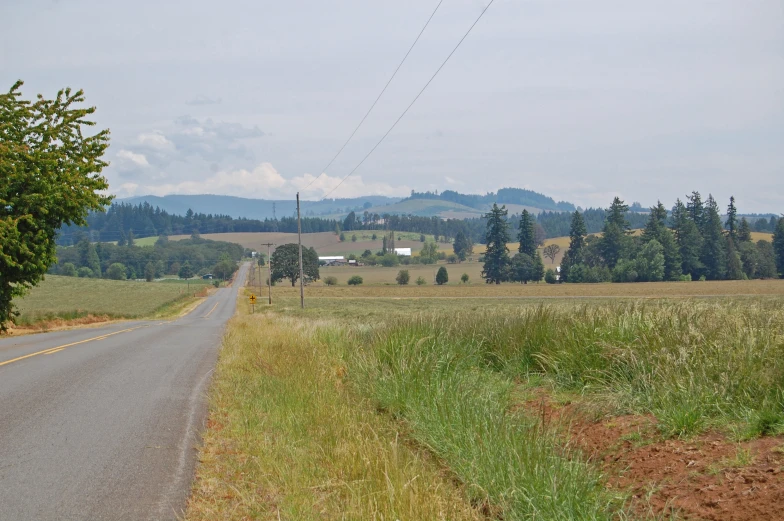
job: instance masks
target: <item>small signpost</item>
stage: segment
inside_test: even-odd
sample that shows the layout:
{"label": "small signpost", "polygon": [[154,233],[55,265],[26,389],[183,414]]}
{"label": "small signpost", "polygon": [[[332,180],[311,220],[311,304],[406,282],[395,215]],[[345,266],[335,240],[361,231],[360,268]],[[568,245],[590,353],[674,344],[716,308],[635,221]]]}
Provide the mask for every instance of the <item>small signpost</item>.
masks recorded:
{"label": "small signpost", "polygon": [[249,296],[249,300],[252,307],[252,313],[255,313],[255,307],[256,297],[253,293]]}

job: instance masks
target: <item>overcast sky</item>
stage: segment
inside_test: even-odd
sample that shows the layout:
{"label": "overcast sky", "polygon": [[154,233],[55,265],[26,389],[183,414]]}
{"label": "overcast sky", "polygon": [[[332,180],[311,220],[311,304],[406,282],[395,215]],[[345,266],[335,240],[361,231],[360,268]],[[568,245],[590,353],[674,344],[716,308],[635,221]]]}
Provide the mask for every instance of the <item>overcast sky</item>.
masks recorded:
{"label": "overcast sky", "polygon": [[[692,190],[715,194],[723,206],[734,193],[741,211],[784,212],[784,3],[780,0],[661,0],[654,2],[619,0],[497,0],[444,69],[381,147],[333,196],[406,195],[413,189],[482,193],[507,186],[528,188],[584,206],[608,206],[614,195],[649,206],[660,199],[668,206]],[[99,125],[113,131],[107,176],[117,196],[211,193],[270,198],[290,198],[322,170],[367,110],[437,4],[437,0],[374,0],[180,1],[0,0],[0,87],[7,90],[16,79],[25,80],[24,94],[52,96],[60,86],[83,88]],[[372,115],[327,174],[302,193],[307,199],[318,199],[352,169],[394,121],[472,23],[488,0],[445,0],[431,24]]]}

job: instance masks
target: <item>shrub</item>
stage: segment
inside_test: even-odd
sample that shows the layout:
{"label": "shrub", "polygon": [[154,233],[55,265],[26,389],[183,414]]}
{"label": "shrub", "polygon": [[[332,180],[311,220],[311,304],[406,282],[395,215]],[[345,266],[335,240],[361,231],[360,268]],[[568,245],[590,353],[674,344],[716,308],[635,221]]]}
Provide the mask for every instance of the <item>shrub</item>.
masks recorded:
{"label": "shrub", "polygon": [[77,271],[73,263],[68,262],[64,263],[60,269],[60,274],[64,276],[68,276],[73,277],[77,276]]}
{"label": "shrub", "polygon": [[451,264],[454,264],[458,263],[459,260],[457,255],[453,253],[454,254],[449,254],[446,258],[447,262]]}
{"label": "shrub", "polygon": [[445,267],[441,266],[438,271],[436,275],[436,282],[438,285],[442,285],[448,282],[448,273]]}
{"label": "shrub", "polygon": [[109,266],[106,272],[106,278],[114,280],[124,280],[127,278],[127,274],[125,265],[121,263],[114,263]]}
{"label": "shrub", "polygon": [[420,286],[426,284],[426,280],[421,276],[419,276],[416,281],[416,284]]}
{"label": "shrub", "polygon": [[347,280],[348,285],[360,285],[363,283],[363,279],[360,275],[355,275],[351,277]]}
{"label": "shrub", "polygon": [[352,243],[353,242],[357,242],[357,238],[356,234],[353,234],[351,238]]}
{"label": "shrub", "polygon": [[463,273],[461,277],[461,282],[465,284],[469,282],[469,276],[467,273]]}
{"label": "shrub", "polygon": [[333,276],[328,276],[323,279],[324,284],[328,286],[334,286],[338,284],[337,278]]}
{"label": "shrub", "polygon": [[391,253],[387,253],[381,258],[381,262],[382,266],[387,267],[392,267],[396,266],[401,262],[397,254]]}
{"label": "shrub", "polygon": [[396,282],[400,285],[407,285],[409,282],[410,278],[409,271],[407,270],[400,270],[396,278]]}
{"label": "shrub", "polygon": [[424,234],[420,234],[420,242],[422,243],[426,242],[426,238]]}
{"label": "shrub", "polygon": [[545,273],[545,277],[544,278],[546,283],[551,284],[555,284],[557,281],[556,272],[552,269],[547,269]]}

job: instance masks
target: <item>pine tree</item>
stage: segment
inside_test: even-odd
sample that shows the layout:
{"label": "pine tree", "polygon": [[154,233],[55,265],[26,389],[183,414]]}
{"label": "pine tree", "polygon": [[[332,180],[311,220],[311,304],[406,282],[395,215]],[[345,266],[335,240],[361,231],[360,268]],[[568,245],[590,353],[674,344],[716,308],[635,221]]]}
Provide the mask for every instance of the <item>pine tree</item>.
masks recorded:
{"label": "pine tree", "polygon": [[700,260],[705,267],[705,277],[711,280],[720,280],[726,277],[727,260],[726,243],[724,239],[722,222],[719,214],[718,205],[712,195],[709,195],[705,205],[702,231],[703,243],[701,253]]}
{"label": "pine tree", "polygon": [[737,210],[735,206],[735,200],[734,196],[730,196],[730,203],[727,210],[727,220],[725,224],[729,235],[734,241],[738,241],[737,234]]}
{"label": "pine tree", "polygon": [[562,280],[568,281],[568,274],[571,267],[583,263],[583,250],[586,241],[585,237],[587,233],[586,226],[582,216],[579,211],[575,211],[572,215],[570,226],[570,244],[568,249],[563,258],[561,265],[561,276]]}
{"label": "pine tree", "polygon": [[[454,251],[458,258],[461,262],[466,260],[467,256],[471,254],[473,249],[473,245],[467,235],[461,230],[457,234],[454,241],[453,247]],[[420,238],[424,238],[423,234]],[[426,242],[423,239],[422,242]]]}
{"label": "pine tree", "polygon": [[704,222],[704,207],[702,202],[700,192],[694,191],[691,196],[687,196],[688,202],[686,206],[690,218],[695,224],[699,230],[702,230]]}
{"label": "pine tree", "polygon": [[665,264],[665,271],[664,280],[677,280],[682,275],[681,266],[681,258],[679,250],[672,232],[666,227],[667,215],[667,210],[659,200],[657,206],[651,208],[650,216],[647,224],[642,233],[642,241],[644,245],[655,239],[662,247]]}
{"label": "pine tree", "polygon": [[698,227],[691,217],[691,213],[683,203],[678,199],[672,213],[672,227],[681,261],[681,273],[690,275],[694,279],[699,278],[704,268],[700,260],[700,254],[702,247],[702,239]]}
{"label": "pine tree", "polygon": [[97,252],[94,244],[90,243],[87,252],[87,257],[86,266],[92,270],[93,274],[96,278],[101,278],[101,270],[100,259]]}
{"label": "pine tree", "polygon": [[737,238],[738,242],[751,242],[752,239],[751,234],[751,230],[748,222],[745,217],[742,217],[740,223],[738,227]]}
{"label": "pine tree", "polygon": [[485,263],[483,267],[482,276],[487,283],[491,283],[500,284],[505,278],[509,261],[507,244],[509,241],[508,224],[506,218],[508,213],[505,206],[499,207],[494,202],[492,210],[483,217],[487,220]]}
{"label": "pine tree", "polygon": [[631,245],[629,234],[630,225],[626,219],[626,215],[629,207],[620,198],[615,197],[611,206],[607,211],[607,216],[603,230],[603,234],[599,244],[599,249],[608,267],[612,270],[618,262],[628,253]]}
{"label": "pine tree", "polygon": [[775,230],[773,238],[773,248],[776,261],[776,266],[780,276],[784,277],[784,218],[782,218],[777,220],[777,224]]}
{"label": "pine tree", "polygon": [[742,280],[744,274],[740,256],[735,246],[735,242],[732,236],[728,234],[727,239],[727,267],[726,278],[732,280]]}
{"label": "pine tree", "polygon": [[523,253],[533,258],[537,251],[537,247],[535,233],[535,224],[534,220],[527,210],[524,209],[521,215],[518,238],[519,242],[519,253]]}

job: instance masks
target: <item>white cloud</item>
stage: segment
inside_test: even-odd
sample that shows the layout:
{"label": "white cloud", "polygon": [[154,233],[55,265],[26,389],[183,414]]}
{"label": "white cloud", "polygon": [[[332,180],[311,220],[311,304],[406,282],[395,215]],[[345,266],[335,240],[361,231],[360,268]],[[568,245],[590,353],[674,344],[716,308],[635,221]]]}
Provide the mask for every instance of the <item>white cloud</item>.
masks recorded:
{"label": "white cloud", "polygon": [[128,150],[122,149],[117,153],[117,157],[120,163],[127,166],[133,165],[143,167],[149,167],[149,162],[144,154],[135,153]]}
{"label": "white cloud", "polygon": [[140,134],[137,138],[139,144],[148,147],[158,150],[174,150],[174,145],[161,131],[152,131],[154,132]]}
{"label": "white cloud", "polygon": [[340,185],[342,178],[323,175],[317,179],[311,173],[289,179],[284,178],[270,163],[264,162],[252,170],[242,169],[227,171],[220,171],[203,180],[188,180],[177,183],[149,184],[127,183],[121,184],[117,190],[118,195],[122,197],[138,195],[197,194],[220,194],[254,198],[277,199],[293,199],[298,190],[304,200],[319,199],[337,187],[335,191],[329,194],[329,198],[343,198],[373,195],[406,196],[412,189],[407,186],[395,186],[385,183],[365,183],[361,176],[351,176]]}

